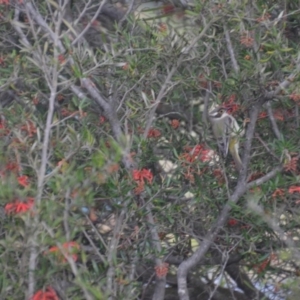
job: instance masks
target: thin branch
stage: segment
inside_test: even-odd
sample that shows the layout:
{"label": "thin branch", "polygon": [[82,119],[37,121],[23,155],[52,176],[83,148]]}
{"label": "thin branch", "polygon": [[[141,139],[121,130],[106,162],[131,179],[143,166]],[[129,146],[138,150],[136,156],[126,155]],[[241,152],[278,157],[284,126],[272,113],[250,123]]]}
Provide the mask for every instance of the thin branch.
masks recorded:
{"label": "thin branch", "polygon": [[277,166],[271,171],[265,175],[260,178],[250,182],[250,183],[247,184],[247,189],[249,189],[256,186],[259,186],[268,181],[279,173],[284,169],[284,166]]}
{"label": "thin branch", "polygon": [[80,34],[79,33],[73,42],[72,41],[72,46],[76,45],[76,44],[83,36],[88,30],[93,23],[97,18],[101,12],[102,9],[105,4],[106,4],[107,0],[103,0],[101,4],[99,6],[93,17],[82,31]]}
{"label": "thin branch", "polygon": [[[152,207],[150,203],[149,202],[146,206],[147,216],[147,220],[151,235],[151,243],[153,247],[156,251],[156,257],[162,250],[157,230],[156,224],[155,224],[152,212]],[[162,276],[157,276],[156,274],[156,280],[155,289],[152,298],[154,300],[164,300],[166,281],[166,275]],[[162,259],[161,259],[157,257],[155,259],[155,263],[157,267],[161,267],[163,263]]]}
{"label": "thin branch", "polygon": [[275,119],[274,116],[271,105],[270,101],[269,101],[265,103],[268,112],[268,116],[272,126],[271,126],[274,133],[277,138],[277,139],[282,140],[283,137],[281,133],[280,132]]}
{"label": "thin branch", "polygon": [[225,34],[226,44],[230,57],[233,68],[236,74],[238,74],[240,69],[238,65],[237,61],[235,57],[234,50],[231,41],[230,37],[229,32],[225,25],[224,26],[224,30]]}
{"label": "thin branch", "polygon": [[116,218],[116,224],[114,228],[113,235],[110,242],[109,247],[107,262],[109,266],[107,273],[106,289],[109,294],[108,300],[112,300],[115,299],[113,285],[115,274],[115,266],[114,266],[117,253],[117,247],[119,242],[120,236],[120,232],[122,231],[122,227],[124,223],[124,219],[127,211],[127,209],[125,205],[123,209],[122,209],[118,218]]}

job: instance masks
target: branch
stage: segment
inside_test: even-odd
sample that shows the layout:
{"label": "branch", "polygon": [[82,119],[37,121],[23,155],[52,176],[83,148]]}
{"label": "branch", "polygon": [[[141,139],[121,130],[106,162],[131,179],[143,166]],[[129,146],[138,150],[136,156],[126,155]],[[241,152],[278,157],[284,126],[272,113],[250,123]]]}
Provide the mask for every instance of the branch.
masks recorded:
{"label": "branch", "polygon": [[96,12],[93,17],[82,31],[75,39],[72,43],[72,46],[76,45],[76,44],[83,36],[88,30],[93,23],[97,18],[99,14],[100,14],[103,7],[106,4],[107,0],[103,0],[101,4],[99,6]]}
{"label": "branch", "polygon": [[[151,208],[151,204],[150,203],[146,205],[147,217],[148,226],[150,227],[150,231],[152,239],[151,240],[152,245],[156,252],[157,256],[162,250],[159,237],[158,235],[156,226],[154,220]],[[153,300],[164,300],[166,281],[166,275],[162,276],[157,276],[156,274],[156,281],[154,293],[152,297]],[[156,257],[155,262],[157,267],[159,267],[163,265],[163,261],[159,258]]]}
{"label": "branch", "polygon": [[282,140],[283,137],[281,133],[280,132],[275,119],[273,113],[270,101],[269,101],[264,105],[266,105],[268,113],[268,116],[271,123],[272,127],[274,133],[277,138],[277,139]]}
{"label": "branch", "polygon": [[233,68],[236,74],[238,74],[240,69],[238,65],[237,61],[235,57],[234,50],[231,41],[230,37],[229,32],[225,25],[224,26],[224,30],[225,34],[226,44],[230,57]]}
{"label": "branch", "polygon": [[250,112],[250,123],[247,130],[246,141],[245,146],[245,150],[242,162],[243,162],[243,167],[240,172],[237,184],[234,192],[229,198],[226,204],[218,218],[216,223],[213,227],[204,238],[202,243],[200,247],[196,250],[194,254],[185,261],[179,265],[177,276],[178,280],[178,292],[180,300],[189,300],[187,285],[187,275],[193,266],[197,264],[202,260],[212,244],[221,228],[223,228],[225,224],[232,206],[231,203],[236,203],[242,195],[246,192],[247,188],[246,182],[247,168],[248,164],[250,160],[250,153],[252,141],[254,134],[256,122],[258,115],[259,108],[260,104],[255,105]]}

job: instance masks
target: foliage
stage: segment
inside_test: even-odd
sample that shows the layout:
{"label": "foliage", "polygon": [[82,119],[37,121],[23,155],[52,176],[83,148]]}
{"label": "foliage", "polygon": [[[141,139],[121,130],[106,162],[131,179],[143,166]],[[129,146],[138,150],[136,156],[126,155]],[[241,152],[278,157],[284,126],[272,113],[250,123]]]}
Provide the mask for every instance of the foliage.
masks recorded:
{"label": "foliage", "polygon": [[[180,3],[143,3],[139,6],[130,4],[80,0],[66,1],[0,0],[1,71],[0,84],[0,160],[1,242],[0,246],[2,274],[0,288],[0,299],[189,299],[178,291],[187,287],[191,299],[278,299],[294,287],[299,271],[299,166],[299,68],[298,37],[299,14],[294,1],[196,1],[185,6]],[[238,173],[231,157],[220,157],[209,126],[208,110],[221,104],[241,125],[246,118],[246,135],[240,138],[244,168]],[[272,294],[253,286],[256,280],[272,287]],[[232,285],[238,286],[245,294],[233,291]],[[221,286],[215,285],[217,278],[223,278]],[[172,288],[164,289],[167,282]]]}

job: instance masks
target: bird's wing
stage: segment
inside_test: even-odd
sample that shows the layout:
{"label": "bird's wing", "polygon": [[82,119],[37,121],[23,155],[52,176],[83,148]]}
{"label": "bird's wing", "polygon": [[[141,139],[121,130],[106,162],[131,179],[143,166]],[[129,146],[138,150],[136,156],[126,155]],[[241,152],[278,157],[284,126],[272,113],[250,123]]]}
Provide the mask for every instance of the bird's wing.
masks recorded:
{"label": "bird's wing", "polygon": [[227,157],[229,145],[230,130],[230,126],[228,118],[227,117],[225,121],[223,124],[222,130],[222,134],[217,138],[217,142],[219,149],[225,159],[226,155]]}
{"label": "bird's wing", "polygon": [[223,157],[226,157],[228,153],[230,138],[232,135],[235,129],[235,125],[236,121],[231,116],[227,116],[224,121],[223,134],[219,139],[217,139],[218,146],[220,150],[223,155]]}

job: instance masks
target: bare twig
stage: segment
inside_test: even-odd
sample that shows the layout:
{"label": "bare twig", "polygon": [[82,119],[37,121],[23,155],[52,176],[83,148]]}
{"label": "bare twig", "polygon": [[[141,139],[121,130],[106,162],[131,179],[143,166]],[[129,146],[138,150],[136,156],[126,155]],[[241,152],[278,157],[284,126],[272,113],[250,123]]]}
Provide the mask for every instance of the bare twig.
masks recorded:
{"label": "bare twig", "polygon": [[99,14],[100,14],[103,7],[106,4],[107,0],[103,0],[99,6],[93,17],[85,27],[80,34],[79,33],[73,42],[72,41],[72,46],[76,45],[76,44],[83,36],[88,30],[93,23],[97,18]]}
{"label": "bare twig", "polygon": [[[152,212],[152,208],[150,203],[149,202],[146,206],[147,214],[147,221],[150,229],[151,237],[152,237],[151,242],[153,247],[156,251],[158,256],[158,253],[161,253],[161,246],[160,241],[157,230],[154,220]],[[156,274],[156,283],[154,293],[152,297],[153,300],[164,300],[166,281],[166,275],[162,276],[157,276]],[[158,267],[162,266],[163,262],[160,258],[156,257],[155,260],[156,266]]]}
{"label": "bare twig", "polygon": [[269,153],[275,158],[279,161],[280,160],[276,155],[268,146],[263,140],[258,133],[255,133],[255,136],[267,151]]}
{"label": "bare twig", "polygon": [[226,44],[230,57],[233,68],[236,74],[238,74],[240,69],[238,65],[237,61],[235,57],[234,50],[231,41],[230,37],[229,32],[225,25],[224,26],[224,30],[225,34]]}
{"label": "bare twig", "polygon": [[270,101],[266,102],[265,104],[268,112],[268,116],[271,123],[272,127],[274,133],[277,138],[277,139],[281,140],[283,136],[282,135],[280,132],[275,119],[273,113]]}
{"label": "bare twig", "polygon": [[109,250],[108,254],[107,261],[109,267],[107,273],[107,278],[106,287],[107,291],[109,294],[108,300],[116,299],[115,298],[113,286],[113,285],[115,274],[115,260],[117,252],[117,248],[119,241],[120,237],[120,233],[122,228],[127,210],[126,206],[122,209],[118,218],[116,218],[116,224],[114,228],[113,235],[109,245]]}

